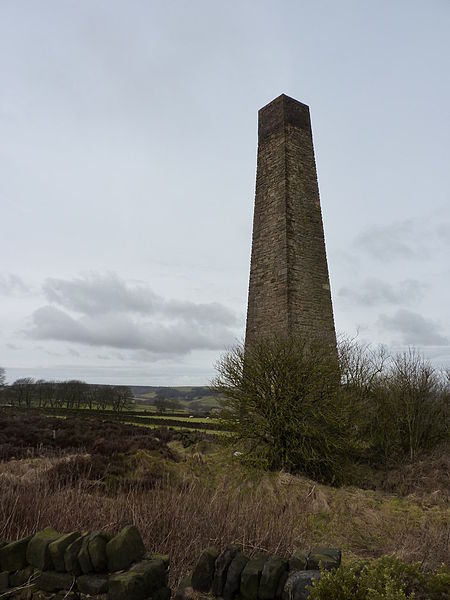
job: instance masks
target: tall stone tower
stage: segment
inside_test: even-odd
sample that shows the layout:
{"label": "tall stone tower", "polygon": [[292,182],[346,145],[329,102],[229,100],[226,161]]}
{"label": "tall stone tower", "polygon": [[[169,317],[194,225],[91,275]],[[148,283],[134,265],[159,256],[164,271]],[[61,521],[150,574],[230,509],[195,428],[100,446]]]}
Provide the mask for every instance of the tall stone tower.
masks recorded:
{"label": "tall stone tower", "polygon": [[335,345],[336,339],[321,211],[309,110],[308,106],[282,94],[259,111],[257,171],[246,336],[246,347],[255,340],[274,335],[300,334]]}

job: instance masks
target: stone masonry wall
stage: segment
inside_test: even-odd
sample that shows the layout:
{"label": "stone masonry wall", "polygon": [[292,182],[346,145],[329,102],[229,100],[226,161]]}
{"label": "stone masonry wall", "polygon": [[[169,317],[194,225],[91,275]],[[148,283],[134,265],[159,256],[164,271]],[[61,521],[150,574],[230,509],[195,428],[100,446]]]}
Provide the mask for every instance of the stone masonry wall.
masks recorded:
{"label": "stone masonry wall", "polygon": [[168,556],[147,554],[140,534],[136,527],[128,526],[113,538],[102,532],[88,533],[73,532],[62,534],[50,528],[17,541],[0,543],[0,597],[21,600],[78,600],[86,598],[109,600],[170,600],[171,592],[168,586]]}
{"label": "stone masonry wall", "polygon": [[336,341],[324,237],[309,110],[307,106],[283,95],[259,111],[258,156],[246,336],[246,345],[257,339],[275,335],[299,334],[319,338],[334,345]]}
{"label": "stone masonry wall", "polygon": [[250,558],[246,557],[237,546],[228,546],[221,552],[214,547],[207,548],[200,557],[191,575],[182,582],[175,596],[175,600],[196,600],[200,595],[205,597],[212,596],[226,600],[303,600],[308,598],[310,589],[314,582],[320,578],[320,569],[330,569],[339,568],[341,561],[341,550],[330,548],[318,548],[307,551],[300,549],[296,550],[288,561],[275,555],[259,554]]}
{"label": "stone masonry wall", "polygon": [[[168,585],[169,556],[147,553],[138,529],[129,525],[114,537],[102,532],[81,532],[59,533],[49,527],[33,535],[16,541],[0,542],[0,598],[22,600],[149,600],[171,600],[172,593]],[[307,551],[297,549],[289,560],[261,553],[248,559],[237,546],[228,546],[222,552],[212,547],[206,549],[199,558],[191,575],[182,581],[175,595],[175,600],[197,600],[218,597],[224,600],[301,600],[308,597],[309,587],[320,575],[319,568],[328,569],[340,567],[341,553],[338,549],[318,548]]]}

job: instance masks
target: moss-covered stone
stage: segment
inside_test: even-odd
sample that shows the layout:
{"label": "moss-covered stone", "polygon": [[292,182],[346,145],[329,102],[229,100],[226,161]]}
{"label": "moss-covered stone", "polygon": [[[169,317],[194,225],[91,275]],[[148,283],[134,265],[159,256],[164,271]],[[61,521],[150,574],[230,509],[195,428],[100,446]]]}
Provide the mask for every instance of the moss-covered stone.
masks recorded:
{"label": "moss-covered stone", "polygon": [[134,525],[126,527],[118,534],[109,541],[106,546],[106,552],[108,564],[108,568],[111,572],[127,569],[133,563],[141,559],[145,553],[145,547],[138,529]]}
{"label": "moss-covered stone", "polygon": [[170,588],[168,587],[163,587],[158,590],[152,594],[151,599],[154,600],[170,600],[171,598],[172,593]]}
{"label": "moss-covered stone", "polygon": [[89,595],[94,596],[106,593],[108,590],[108,577],[106,574],[102,575],[94,574],[96,575],[82,575],[77,578],[77,585],[78,589],[81,593]]}
{"label": "moss-covered stone", "polygon": [[81,570],[83,574],[88,574],[94,571],[92,563],[90,558],[88,545],[91,538],[90,533],[83,538],[79,553],[78,554],[78,561]]}
{"label": "moss-covered stone", "polygon": [[238,546],[228,546],[220,553],[215,562],[215,568],[212,589],[213,596],[222,596],[223,590],[225,585],[227,573],[230,565],[233,559],[239,550]]}
{"label": "moss-covered stone", "polygon": [[214,547],[209,547],[200,556],[194,568],[192,575],[192,586],[194,590],[206,593],[210,591],[212,586],[215,568],[215,562],[220,552]]}
{"label": "moss-covered stone", "polygon": [[63,572],[66,571],[64,558],[65,552],[68,546],[73,542],[80,537],[80,532],[72,532],[61,536],[57,539],[51,542],[48,547],[53,565],[55,570],[59,572]]}
{"label": "moss-covered stone", "polygon": [[260,600],[272,600],[276,598],[278,586],[282,576],[287,570],[288,566],[288,562],[276,556],[272,556],[265,562],[259,585],[258,596]]}
{"label": "moss-covered stone", "polygon": [[289,570],[293,572],[294,571],[299,571],[307,569],[307,564],[308,560],[309,552],[304,550],[305,549],[297,548],[289,559]]}
{"label": "moss-covered stone", "polygon": [[70,590],[76,587],[76,582],[74,576],[68,573],[62,573],[54,571],[45,571],[41,573],[37,579],[36,584],[37,589],[47,592],[55,592],[61,590]]}
{"label": "moss-covered stone", "polygon": [[174,596],[174,600],[187,600],[194,595],[194,591],[192,587],[191,575],[186,575],[181,581],[176,591]]}
{"label": "moss-covered stone", "polygon": [[94,533],[90,536],[88,545],[89,555],[94,572],[99,573],[105,572],[108,565],[106,551],[106,546],[110,539],[110,536],[101,532]]}
{"label": "moss-covered stone", "polygon": [[140,573],[144,578],[146,587],[146,591],[149,596],[157,590],[166,586],[167,584],[167,571],[162,560],[155,560],[151,561],[142,561],[131,567],[130,572]]}
{"label": "moss-covered stone", "polygon": [[14,572],[25,568],[28,564],[27,557],[26,559],[28,545],[32,536],[27,537],[7,544],[0,549],[0,569],[3,571]]}
{"label": "moss-covered stone", "polygon": [[168,569],[168,568],[170,564],[170,559],[169,555],[156,553],[148,553],[143,557],[147,560],[162,560],[166,569]]}
{"label": "moss-covered stone", "polygon": [[146,586],[145,579],[142,574],[135,572],[129,572],[121,574],[117,574],[110,577],[109,581],[108,600],[145,600],[148,596],[146,590]]}
{"label": "moss-covered stone", "polygon": [[322,568],[322,569],[329,570],[340,567],[341,561],[341,550],[334,548],[317,547],[312,549],[308,556],[307,565],[307,569],[312,570]]}
{"label": "moss-covered stone", "polygon": [[240,595],[246,600],[257,600],[259,584],[262,574],[263,569],[267,560],[268,556],[259,556],[248,561],[241,574]]}
{"label": "moss-covered stone", "polygon": [[320,572],[316,570],[307,570],[305,571],[299,571],[290,573],[283,590],[282,600],[306,600],[309,595],[309,587],[312,585],[313,581],[320,578]]}
{"label": "moss-covered stone", "polygon": [[30,581],[33,577],[35,573],[35,570],[33,566],[29,565],[29,566],[14,573],[10,574],[9,581],[10,587],[17,587],[22,586]]}
{"label": "moss-covered stone", "polygon": [[223,596],[224,600],[233,600],[237,593],[239,592],[241,575],[249,559],[240,552],[238,552],[232,561],[228,569],[226,580],[223,592]]}
{"label": "moss-covered stone", "polygon": [[31,539],[28,545],[26,557],[29,564],[42,571],[50,570],[53,569],[53,565],[49,549],[49,544],[62,536],[52,528],[49,527],[35,534]]}
{"label": "moss-covered stone", "polygon": [[9,587],[9,573],[6,571],[2,572],[0,572],[0,592],[2,592],[6,591]]}
{"label": "moss-covered stone", "polygon": [[78,561],[78,555],[80,551],[83,541],[87,534],[83,534],[78,538],[74,541],[66,548],[64,556],[65,567],[66,571],[73,574],[77,576],[82,574],[80,565]]}
{"label": "moss-covered stone", "polygon": [[[73,592],[61,591],[51,595],[51,600],[80,600],[80,596],[77,591]],[[38,599],[34,594],[31,600],[49,600],[48,594]],[[95,600],[106,600],[106,596],[98,596]],[[29,599],[24,599],[27,600]]]}
{"label": "moss-covered stone", "polygon": [[276,599],[278,600],[282,600],[283,593],[284,591],[284,587],[287,581],[289,575],[289,571],[285,571],[281,576],[277,587],[276,595]]}

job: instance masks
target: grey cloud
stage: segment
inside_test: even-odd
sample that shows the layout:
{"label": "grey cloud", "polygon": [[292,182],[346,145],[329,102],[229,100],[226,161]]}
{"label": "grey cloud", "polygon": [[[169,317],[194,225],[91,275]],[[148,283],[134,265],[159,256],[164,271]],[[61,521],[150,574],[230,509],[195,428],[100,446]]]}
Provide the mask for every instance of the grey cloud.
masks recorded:
{"label": "grey cloud", "polygon": [[21,350],[22,348],[22,347],[12,343],[7,343],[6,346],[8,349],[13,350]]}
{"label": "grey cloud", "polygon": [[349,302],[360,305],[367,306],[372,306],[380,304],[392,304],[397,305],[413,303],[422,298],[427,285],[416,280],[408,279],[401,281],[394,285],[375,278],[371,279],[367,279],[353,288],[346,286],[341,288],[338,293],[339,297]]}
{"label": "grey cloud", "polygon": [[33,326],[29,334],[33,338],[41,340],[53,340],[77,343],[93,346],[101,346],[133,350],[144,350],[159,354],[185,354],[195,349],[219,349],[233,341],[235,335],[227,328],[220,324],[213,324],[206,320],[202,323],[178,320],[166,323],[149,321],[144,319],[136,320],[125,314],[109,314],[90,316],[85,315],[79,318],[75,318],[55,306],[44,306],[35,311],[32,316]]}
{"label": "grey cloud", "polygon": [[400,222],[394,223],[387,225],[375,225],[358,235],[355,241],[355,246],[365,251],[370,255],[375,258],[382,261],[392,259],[419,259],[427,257],[427,249],[421,242],[422,236],[419,234],[417,224],[412,220]]}
{"label": "grey cloud", "polygon": [[68,280],[48,278],[43,285],[43,290],[48,300],[59,305],[75,311],[87,314],[93,314],[117,311],[128,311],[143,314],[148,314],[154,311],[156,305],[159,301],[159,297],[150,290],[142,286],[130,287],[116,275],[112,273],[105,275],[92,273],[86,276]]}
{"label": "grey cloud", "polygon": [[225,325],[236,325],[236,317],[229,309],[219,303],[197,304],[189,301],[167,300],[155,293],[145,285],[130,285],[113,273],[103,275],[92,273],[86,276],[68,280],[50,278],[45,281],[43,288],[45,295],[49,301],[65,308],[88,315],[111,313],[133,313],[146,316],[153,315],[159,315],[188,321],[218,323]]}
{"label": "grey cloud", "polygon": [[445,346],[450,344],[450,339],[440,332],[438,324],[432,320],[428,319],[417,313],[403,309],[399,309],[393,316],[380,315],[378,322],[379,326],[385,330],[394,332],[400,335],[400,342],[407,345],[440,346]]}
{"label": "grey cloud", "polygon": [[420,260],[427,259],[444,245],[448,245],[450,240],[450,224],[447,213],[438,217],[432,214],[421,219],[410,219],[385,225],[374,225],[358,235],[354,241],[354,247],[381,261],[400,259],[408,259]]}
{"label": "grey cloud", "polygon": [[12,274],[0,274],[0,294],[2,295],[25,294],[29,292],[29,288],[23,281],[19,276]]}
{"label": "grey cloud", "polygon": [[73,348],[69,348],[67,352],[68,355],[75,357],[80,357],[81,355],[78,351]]}
{"label": "grey cloud", "polygon": [[163,302],[159,310],[163,314],[167,316],[176,318],[181,317],[184,319],[200,322],[205,321],[212,323],[220,323],[224,325],[235,325],[237,322],[236,316],[226,307],[218,302],[208,303],[201,303],[197,304],[192,302],[186,301],[169,300]]}

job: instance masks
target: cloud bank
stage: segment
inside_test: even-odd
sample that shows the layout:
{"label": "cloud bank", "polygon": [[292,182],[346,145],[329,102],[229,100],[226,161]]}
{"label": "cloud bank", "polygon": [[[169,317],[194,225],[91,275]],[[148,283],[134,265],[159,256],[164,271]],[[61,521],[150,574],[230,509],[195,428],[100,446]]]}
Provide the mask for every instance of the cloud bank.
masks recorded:
{"label": "cloud bank", "polygon": [[400,337],[400,342],[407,345],[428,346],[445,346],[450,345],[450,339],[440,333],[440,329],[438,324],[432,320],[424,317],[418,313],[403,309],[399,309],[394,315],[390,316],[384,315],[380,315],[378,322],[379,326],[385,330],[397,333]]}
{"label": "cloud bank", "polygon": [[396,260],[425,260],[435,257],[443,248],[447,248],[450,240],[450,223],[448,211],[444,211],[438,218],[429,216],[423,219],[410,219],[386,224],[374,225],[360,233],[355,239],[353,244],[356,249],[362,251],[375,260],[382,262]]}
{"label": "cloud bank", "polygon": [[364,280],[360,285],[351,288],[347,286],[341,288],[338,293],[339,297],[351,303],[363,306],[374,306],[380,304],[390,304],[397,305],[413,303],[421,299],[427,286],[419,281],[412,279],[408,279],[401,281],[394,285],[376,278]]}
{"label": "cloud bank", "polygon": [[163,298],[144,285],[131,285],[112,273],[104,275],[92,273],[86,276],[69,280],[61,279],[47,279],[42,287],[49,304],[32,312],[32,328],[28,333],[33,339],[62,341],[93,346],[145,351],[157,355],[182,355],[198,349],[215,350],[231,344],[236,337],[234,329],[238,324],[237,316],[221,303],[198,303]]}
{"label": "cloud bank", "polygon": [[20,277],[14,274],[9,273],[7,274],[0,274],[0,295],[8,295],[6,296],[15,295],[26,294],[29,292],[29,288]]}

